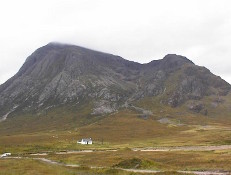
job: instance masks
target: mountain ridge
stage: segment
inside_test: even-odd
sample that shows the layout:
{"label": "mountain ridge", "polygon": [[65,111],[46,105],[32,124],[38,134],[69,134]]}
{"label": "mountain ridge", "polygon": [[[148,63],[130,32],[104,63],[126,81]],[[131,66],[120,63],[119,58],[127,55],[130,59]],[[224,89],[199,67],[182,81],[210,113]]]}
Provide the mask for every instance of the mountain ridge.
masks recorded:
{"label": "mountain ridge", "polygon": [[88,106],[91,104],[89,115],[103,115],[117,111],[124,107],[128,103],[132,104],[145,98],[153,98],[158,99],[159,103],[173,107],[178,107],[190,101],[193,101],[188,110],[193,110],[207,115],[206,109],[199,101],[207,96],[225,96],[230,92],[231,86],[225,81],[211,73],[208,69],[196,65],[186,57],[174,54],[169,54],[160,60],[154,60],[148,63],[143,64],[129,61],[121,57],[72,45],[56,43],[50,43],[34,51],[27,59],[16,75],[11,78],[0,86],[0,115],[2,116],[6,114],[16,106],[19,106],[11,113],[26,113],[30,112],[35,113],[62,105],[70,103],[77,107],[80,104]]}

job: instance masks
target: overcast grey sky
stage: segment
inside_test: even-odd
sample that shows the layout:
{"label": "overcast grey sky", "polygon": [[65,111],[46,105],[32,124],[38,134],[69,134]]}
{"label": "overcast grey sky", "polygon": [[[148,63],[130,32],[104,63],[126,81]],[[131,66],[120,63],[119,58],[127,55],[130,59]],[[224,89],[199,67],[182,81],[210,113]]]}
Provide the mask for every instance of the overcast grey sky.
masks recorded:
{"label": "overcast grey sky", "polygon": [[101,51],[119,55],[127,59],[142,63],[150,62],[151,60],[163,58],[167,53],[174,53],[186,56],[196,64],[207,67],[215,74],[220,76],[231,84],[231,0],[19,0],[2,0],[0,3],[0,70],[0,84],[15,74],[22,65],[27,57],[36,49],[52,41],[68,43],[86,47]]}

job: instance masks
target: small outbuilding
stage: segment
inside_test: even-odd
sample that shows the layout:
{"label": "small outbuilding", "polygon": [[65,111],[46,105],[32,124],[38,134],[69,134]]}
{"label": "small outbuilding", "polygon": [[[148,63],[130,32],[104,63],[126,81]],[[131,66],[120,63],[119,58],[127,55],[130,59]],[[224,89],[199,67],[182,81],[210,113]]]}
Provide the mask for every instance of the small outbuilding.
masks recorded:
{"label": "small outbuilding", "polygon": [[93,143],[91,138],[85,138],[83,139],[79,140],[81,141],[77,141],[77,143],[86,145],[90,144],[94,144]]}

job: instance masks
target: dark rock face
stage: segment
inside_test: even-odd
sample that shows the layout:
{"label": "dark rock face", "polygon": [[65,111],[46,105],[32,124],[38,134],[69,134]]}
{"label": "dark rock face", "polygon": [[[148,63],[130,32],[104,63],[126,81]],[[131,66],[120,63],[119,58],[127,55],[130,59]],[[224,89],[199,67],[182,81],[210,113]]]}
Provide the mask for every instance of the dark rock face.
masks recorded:
{"label": "dark rock face", "polygon": [[193,111],[198,113],[204,109],[204,105],[200,103],[199,104],[195,104],[190,106],[189,109]]}
{"label": "dark rock face", "polygon": [[[81,103],[93,103],[92,114],[99,115],[113,112],[127,104],[145,97],[150,97],[163,96],[162,102],[175,108],[190,99],[199,100],[205,96],[214,94],[225,95],[231,90],[230,85],[220,78],[214,75],[205,68],[197,66],[185,57],[172,54],[166,56],[161,60],[153,61],[147,64],[141,64],[129,61],[114,55],[99,52],[76,46],[52,43],[40,48],[27,58],[26,61],[16,75],[0,86],[0,116],[3,116],[17,106],[15,111],[37,111],[69,103],[73,103],[77,105]],[[200,106],[195,106],[192,110],[201,111]]]}

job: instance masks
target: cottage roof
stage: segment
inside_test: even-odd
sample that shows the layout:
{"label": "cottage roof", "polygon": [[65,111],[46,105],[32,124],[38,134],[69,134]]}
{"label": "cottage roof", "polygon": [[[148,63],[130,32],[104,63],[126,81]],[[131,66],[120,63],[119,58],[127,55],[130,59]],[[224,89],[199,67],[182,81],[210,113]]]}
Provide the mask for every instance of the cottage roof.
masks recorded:
{"label": "cottage roof", "polygon": [[93,140],[90,138],[86,138],[81,140],[84,142],[88,142]]}

